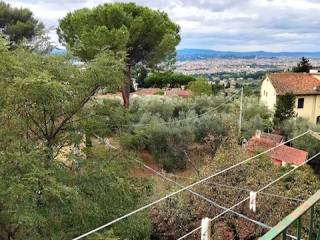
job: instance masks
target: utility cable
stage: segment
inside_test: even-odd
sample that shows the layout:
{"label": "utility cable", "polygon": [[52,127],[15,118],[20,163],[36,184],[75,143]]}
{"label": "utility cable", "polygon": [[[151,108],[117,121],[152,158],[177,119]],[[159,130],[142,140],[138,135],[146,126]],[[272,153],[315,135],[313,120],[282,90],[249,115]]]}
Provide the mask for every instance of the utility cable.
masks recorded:
{"label": "utility cable", "polygon": [[[247,188],[231,186],[229,185],[218,183],[216,183],[211,181],[205,184],[210,185],[214,185],[219,186],[236,190],[251,192],[254,190],[252,190]],[[275,197],[284,199],[285,200],[295,201],[300,202],[304,202],[304,200],[297,198],[288,197],[279,195],[272,193],[267,192],[263,192],[259,194]],[[169,175],[174,177],[176,178],[180,178],[185,179],[192,180],[196,181],[198,179],[194,178],[186,177],[173,174],[170,173]]]}
{"label": "utility cable", "polygon": [[277,148],[283,145],[303,136],[310,132],[309,131],[309,130],[285,142],[283,142],[274,147],[273,147],[254,156],[240,162],[222,170],[214,174],[200,180],[192,184],[182,188],[163,197],[155,201],[141,207],[124,215],[109,222],[99,227],[81,235],[73,239],[73,240],[77,240],[81,239],[98,231],[112,225],[116,223],[148,208],[173,196],[179,193],[198,185],[205,182],[214,177],[222,174],[232,169],[250,161],[251,160],[256,158]]}
{"label": "utility cable", "polygon": [[[164,179],[182,188],[184,188],[184,186],[175,181],[161,173],[148,166],[142,162],[138,160],[134,160],[137,162],[147,169]],[[187,189],[187,191],[200,198],[208,202],[214,206],[221,209],[226,210],[227,210],[227,208],[222,206],[208,198],[200,194],[189,189]],[[240,213],[239,213],[232,210],[230,212],[251,222],[260,226],[264,228],[271,229],[271,227],[266,224],[263,223],[250,218]]]}
{"label": "utility cable", "polygon": [[[318,152],[318,153],[307,160],[303,163],[297,166],[296,166],[291,170],[284,174],[279,177],[262,188],[255,192],[257,193],[257,194],[261,192],[272,185],[276,183],[296,170],[309,162],[315,158],[320,155],[320,152]],[[202,228],[200,226],[196,228],[178,239],[179,240],[181,240],[192,234]],[[250,197],[246,197],[246,198],[242,200],[228,209],[229,210],[233,209],[238,206],[250,199]],[[217,219],[229,211],[226,210],[216,216],[213,218],[209,220],[212,221],[213,221]]]}

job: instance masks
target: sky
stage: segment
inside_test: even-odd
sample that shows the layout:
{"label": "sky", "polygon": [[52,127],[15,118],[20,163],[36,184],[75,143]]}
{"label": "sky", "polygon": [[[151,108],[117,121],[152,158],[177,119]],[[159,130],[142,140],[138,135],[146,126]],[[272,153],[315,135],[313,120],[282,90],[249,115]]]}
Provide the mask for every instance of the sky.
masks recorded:
{"label": "sky", "polygon": [[[180,25],[182,41],[178,47],[179,49],[190,48],[194,48],[237,51],[255,51],[259,50],[268,51],[316,51],[320,52],[320,0],[131,0],[131,2],[157,9],[167,12],[171,19]],[[14,0],[3,0],[17,7],[26,7],[32,10],[35,16],[45,23],[46,26],[54,29],[58,24],[58,20],[64,17],[70,11],[85,7],[91,8],[102,3],[111,2],[117,2],[117,0]],[[50,30],[50,36],[53,41],[57,42],[57,37],[54,30]],[[127,2],[126,0],[120,2]]]}

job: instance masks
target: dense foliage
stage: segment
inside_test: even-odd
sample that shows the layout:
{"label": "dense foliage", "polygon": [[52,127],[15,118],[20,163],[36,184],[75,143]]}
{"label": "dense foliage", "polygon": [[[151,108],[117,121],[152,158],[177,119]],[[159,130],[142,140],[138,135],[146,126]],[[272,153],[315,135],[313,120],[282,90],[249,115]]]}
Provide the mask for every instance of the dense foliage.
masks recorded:
{"label": "dense foliage", "polygon": [[[209,145],[213,154],[223,140],[233,129],[237,128],[237,123],[239,111],[238,101],[236,99],[232,102],[221,107],[214,111],[211,111],[225,101],[224,97],[204,96],[206,95],[187,100],[179,98],[170,98],[163,96],[156,96],[145,98],[135,98],[129,110],[133,122],[121,136],[122,144],[126,147],[140,151],[145,150],[151,152],[159,163],[167,170],[172,171],[178,169],[183,169],[187,166],[188,154],[191,146],[196,143],[207,144]],[[258,129],[266,129],[270,123],[270,114],[266,107],[255,104],[257,99],[249,99],[244,110],[245,114],[245,119],[243,127],[243,135],[249,137]]]}
{"label": "dense foliage", "polygon": [[[255,191],[263,187],[278,177],[292,169],[289,167],[281,168],[274,166],[268,157],[262,157],[242,165],[193,188],[192,190],[201,194],[222,206],[229,207],[248,197],[250,190]],[[301,203],[296,201],[288,200],[277,197],[264,194],[268,193],[301,199],[306,199],[318,189],[319,179],[313,174],[313,170],[309,166],[305,166],[294,173],[284,178],[261,193],[257,195],[257,213],[250,212],[248,201],[234,209],[238,212],[271,226],[275,225],[297,207]],[[222,212],[221,208],[216,207],[189,193],[178,195],[169,201],[164,202],[153,208],[151,218],[153,225],[153,237],[157,239],[177,239],[192,230],[200,226],[203,216],[216,216]],[[213,222],[212,233],[214,239],[257,239],[267,230],[231,213],[227,213],[222,216]],[[200,176],[209,176],[218,171],[240,162],[247,157],[245,151],[238,144],[231,135],[219,149],[214,158],[204,167],[200,169]],[[196,171],[190,180],[177,176],[180,182],[185,182],[184,185],[190,184],[200,178]],[[200,230],[188,237],[191,239],[200,239]],[[308,234],[308,231],[303,231],[303,234]],[[320,213],[320,209],[317,208],[318,215]],[[236,189],[241,188],[246,190]],[[176,189],[174,185],[172,188]]]}
{"label": "dense foliage", "polygon": [[188,84],[188,89],[191,90],[194,95],[208,95],[213,94],[213,89],[214,85],[210,85],[206,79],[202,78],[198,78],[197,80]]}
{"label": "dense foliage", "polygon": [[[243,91],[245,96],[254,96],[259,97],[260,95],[260,84],[256,83],[252,83],[248,84],[245,84],[240,87],[242,87],[243,87]],[[237,87],[237,85],[235,86]],[[239,87],[241,86],[238,86]]]}
{"label": "dense foliage", "polygon": [[144,86],[147,87],[155,87],[159,88],[170,87],[172,88],[177,87],[186,86],[191,82],[195,81],[196,79],[192,76],[181,74],[169,72],[164,72],[166,73],[153,73],[147,76],[145,80],[144,81]]}
{"label": "dense foliage", "polygon": [[85,104],[89,102],[91,98],[101,87],[116,88],[121,86],[122,72],[121,58],[111,53],[106,52],[99,55],[87,65],[84,71],[70,64],[67,59],[31,54],[23,50],[18,50],[13,53],[5,52],[13,56],[13,61],[16,61],[15,69],[10,83],[2,82],[4,86],[2,89],[6,100],[6,106],[2,109],[17,114],[11,117],[16,120],[30,138],[42,141],[48,153],[48,159],[52,160],[56,154],[55,151],[65,144],[73,140],[77,135],[81,134],[81,130],[77,130],[74,120],[82,110]]}
{"label": "dense foliage", "polygon": [[268,132],[272,129],[273,125],[272,120],[272,114],[268,108],[265,105],[257,103],[257,99],[254,97],[250,97],[252,98],[245,98],[244,100],[243,117],[242,132],[242,136],[247,139],[254,135],[256,130],[260,130]]}
{"label": "dense foliage", "polygon": [[175,46],[180,42],[179,27],[171,21],[166,13],[158,11],[152,10],[150,8],[139,6],[133,3],[108,3],[92,9],[81,9],[74,12],[70,13],[60,21],[60,25],[58,31],[60,41],[66,44],[69,49],[77,56],[86,61],[92,59],[103,50],[108,49],[115,52],[122,51],[126,53],[126,72],[127,80],[123,92],[124,105],[129,106],[129,92],[132,81],[132,71],[138,66],[142,65],[149,68],[156,68],[158,64],[171,59],[175,56]]}
{"label": "dense foliage", "polygon": [[[0,27],[12,42],[0,37],[0,240],[41,239],[71,239],[135,210],[178,188],[170,183],[150,177],[137,162],[147,161],[164,174],[173,176],[185,185],[238,163],[248,157],[246,150],[239,144],[243,138],[249,139],[257,129],[266,130],[276,127],[287,137],[293,137],[309,129],[320,131],[319,126],[315,126],[300,118],[294,118],[294,97],[291,93],[279,98],[273,123],[271,112],[253,96],[244,98],[242,125],[239,132],[240,99],[238,95],[228,99],[220,94],[218,85],[209,85],[206,80],[173,73],[149,74],[146,83],[158,87],[188,85],[194,96],[187,98],[162,96],[136,97],[127,109],[118,101],[99,96],[100,90],[114,92],[124,86],[124,95],[126,99],[132,76],[144,79],[151,68],[159,68],[172,63],[175,47],[179,41],[179,27],[170,21],[167,14],[130,3],[103,4],[93,9],[81,9],[69,14],[60,22],[59,37],[85,63],[81,67],[73,65],[69,58],[41,55],[18,45],[22,38],[31,40],[42,27],[28,9],[15,9],[0,2]],[[215,216],[222,212],[194,195],[184,192],[143,211],[139,212],[89,236],[90,240],[125,240],[176,239],[199,225],[203,216]],[[221,205],[228,207],[248,197],[250,190],[257,190],[291,169],[291,167],[276,167],[266,155],[236,167],[192,189],[201,193]],[[319,187],[319,180],[309,166],[305,166],[268,189],[272,193],[303,199],[307,198]],[[295,208],[298,203],[273,196],[258,194],[258,212],[253,214],[244,203],[234,210],[272,226]],[[231,214],[224,214],[213,226],[214,239],[256,239],[266,230]],[[319,141],[309,134],[290,143],[295,147],[308,151],[311,157],[319,151]],[[320,172],[319,158],[310,163]],[[200,235],[194,234],[191,239],[199,239]],[[254,94],[255,87],[247,89]]]}
{"label": "dense foliage", "polygon": [[[68,59],[35,54],[19,48],[9,51],[7,42],[0,39],[1,78],[0,145],[0,178],[0,239],[70,239],[131,210],[144,202],[146,194],[150,194],[150,187],[147,182],[143,183],[138,178],[130,176],[130,170],[133,166],[134,157],[129,152],[114,153],[95,147],[91,150],[82,149],[81,156],[69,151],[65,157],[60,156],[62,148],[80,145],[84,136],[88,136],[101,122],[99,118],[87,115],[95,104],[93,96],[101,86],[108,89],[117,88],[122,84],[122,57],[109,52],[101,53],[81,70],[70,64]],[[112,230],[112,235],[121,239],[126,238],[129,230],[131,239],[148,239],[150,228],[147,218],[142,215],[136,217],[115,226]],[[92,122],[86,121],[89,117]]]}
{"label": "dense foliage", "polygon": [[[49,165],[44,165],[45,156],[39,152],[33,151],[29,153],[21,152],[17,149],[15,153],[5,153],[0,156],[0,174],[1,178],[0,189],[0,202],[1,206],[0,215],[0,239],[70,239],[82,233],[86,232],[131,210],[145,201],[143,198],[144,194],[149,194],[149,185],[129,175],[133,160],[129,154],[116,154],[103,150],[96,149],[87,155],[86,159],[79,162],[79,170],[71,171],[60,162],[55,162]],[[127,239],[127,233],[130,232],[131,239],[148,239],[150,228],[147,218],[141,214],[113,227],[114,234],[122,239]]]}
{"label": "dense foliage", "polygon": [[284,121],[294,117],[296,114],[294,110],[296,98],[294,94],[292,93],[287,93],[283,95],[277,97],[277,102],[275,108],[274,119],[274,123],[276,126],[280,124]]}
{"label": "dense foliage", "polygon": [[17,43],[21,42],[24,38],[28,40],[32,40],[35,36],[40,35],[43,31],[44,27],[42,23],[41,23],[34,17],[32,12],[28,9],[24,8],[16,8],[12,7],[8,4],[7,4],[0,0],[0,33],[4,34],[12,43]]}
{"label": "dense foliage", "polygon": [[[302,118],[297,118],[293,119],[290,119],[285,121],[281,124],[281,128],[284,134],[289,137],[291,138],[298,135],[303,133],[309,130],[312,130],[316,132],[320,132],[320,126],[312,124],[306,120]],[[298,139],[293,142],[293,146],[299,149],[301,149],[308,152],[310,157],[311,156],[312,156],[319,152],[319,140],[308,134]],[[311,163],[311,164],[314,168],[317,174],[320,174],[320,165],[319,161],[320,159],[319,157],[314,159]]]}

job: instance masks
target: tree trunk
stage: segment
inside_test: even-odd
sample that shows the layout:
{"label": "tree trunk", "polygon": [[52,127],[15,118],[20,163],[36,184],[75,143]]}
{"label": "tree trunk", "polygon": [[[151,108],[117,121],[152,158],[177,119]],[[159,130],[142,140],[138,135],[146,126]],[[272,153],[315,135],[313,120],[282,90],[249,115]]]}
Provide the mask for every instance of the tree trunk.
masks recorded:
{"label": "tree trunk", "polygon": [[53,145],[51,141],[52,140],[47,140],[47,156],[48,162],[52,162],[54,159],[54,152]]}
{"label": "tree trunk", "polygon": [[128,88],[128,86],[127,82],[126,84],[127,85],[122,88],[122,93],[123,103],[124,107],[128,108],[129,107],[130,91],[130,84]]}
{"label": "tree trunk", "polygon": [[123,103],[124,107],[128,108],[129,106],[130,95],[131,81],[131,71],[129,66],[127,70],[125,73],[126,79],[125,84],[122,89],[122,93]]}
{"label": "tree trunk", "polygon": [[85,143],[87,148],[91,148],[93,145],[92,146],[91,134],[87,133],[85,135]]}

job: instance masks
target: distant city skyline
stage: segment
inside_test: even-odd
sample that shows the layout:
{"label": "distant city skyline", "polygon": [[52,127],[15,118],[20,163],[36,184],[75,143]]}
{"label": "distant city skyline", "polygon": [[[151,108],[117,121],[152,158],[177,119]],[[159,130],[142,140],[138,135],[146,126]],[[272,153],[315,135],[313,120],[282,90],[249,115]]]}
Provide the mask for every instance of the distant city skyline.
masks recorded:
{"label": "distant city skyline", "polygon": [[[320,8],[320,0],[314,0],[197,0],[131,0],[131,2],[157,9],[167,12],[170,18],[181,26],[181,32],[182,40],[178,48],[181,49],[189,48],[237,51],[299,51],[320,52],[320,19],[318,15]],[[70,11],[85,7],[91,8],[100,4],[108,2],[117,2],[119,1],[93,0],[3,0],[15,7],[26,7],[32,10],[35,16],[41,20],[48,27],[55,28],[58,24],[58,20],[62,18]],[[57,36],[54,30],[50,30],[50,38],[57,43]]]}

